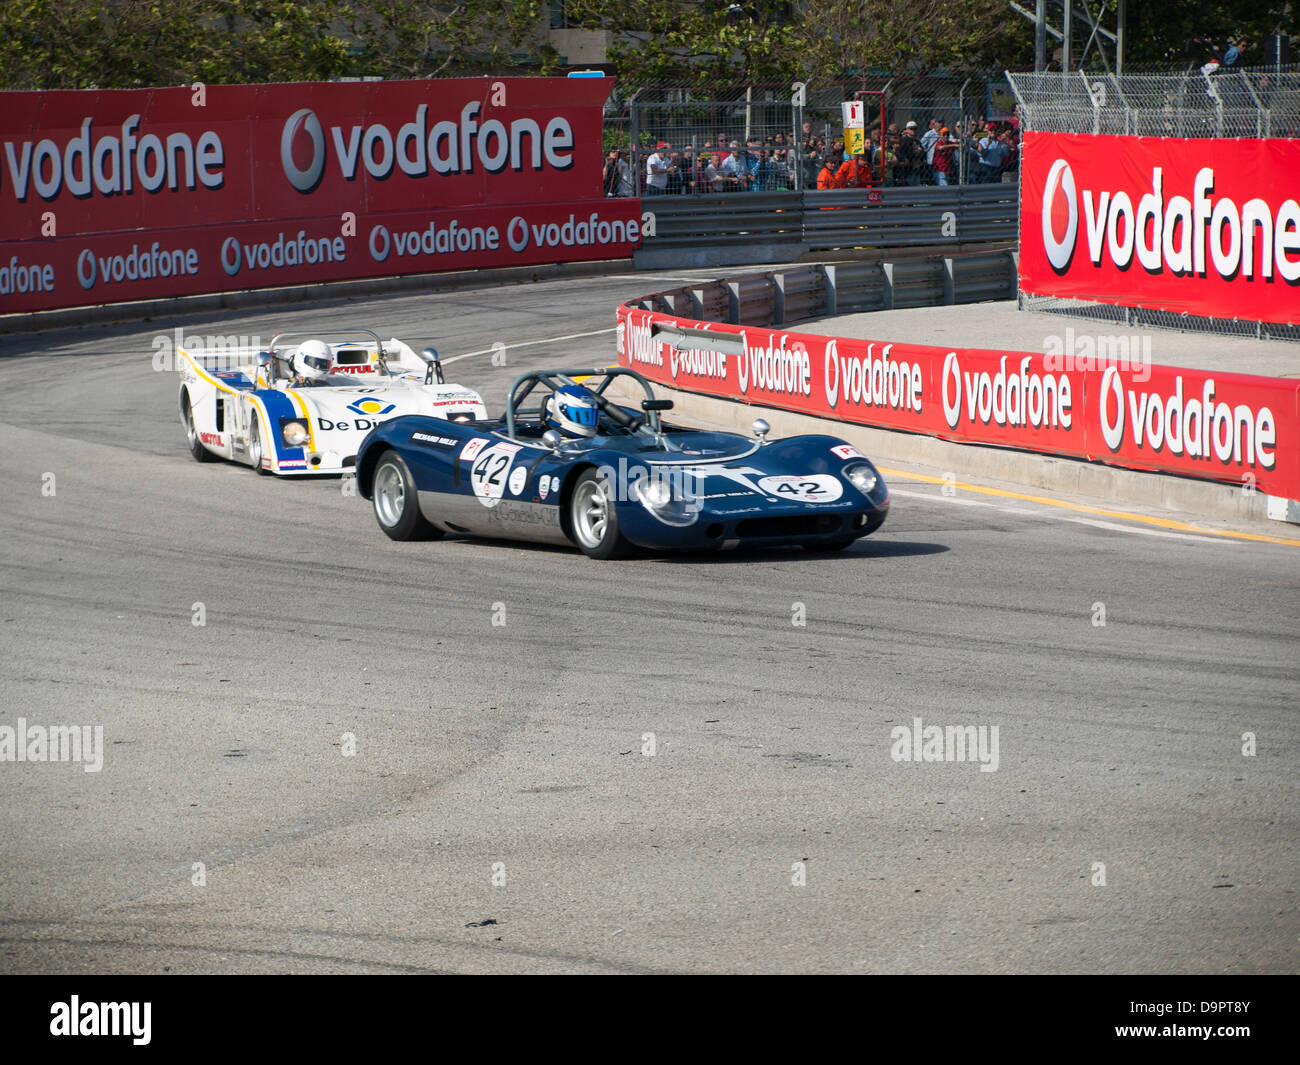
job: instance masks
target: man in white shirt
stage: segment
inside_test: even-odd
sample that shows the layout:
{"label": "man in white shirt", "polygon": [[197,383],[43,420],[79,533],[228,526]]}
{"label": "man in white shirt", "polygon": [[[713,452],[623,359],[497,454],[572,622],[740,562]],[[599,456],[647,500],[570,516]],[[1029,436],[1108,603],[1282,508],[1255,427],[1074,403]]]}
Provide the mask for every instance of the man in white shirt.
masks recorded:
{"label": "man in white shirt", "polygon": [[666,194],[670,167],[669,154],[671,147],[670,142],[662,141],[656,145],[656,151],[647,158],[646,169],[646,195],[659,195]]}
{"label": "man in white shirt", "polygon": [[937,118],[932,118],[929,123],[929,127],[920,138],[920,143],[926,153],[926,165],[933,167],[935,145],[939,143],[941,124]]}

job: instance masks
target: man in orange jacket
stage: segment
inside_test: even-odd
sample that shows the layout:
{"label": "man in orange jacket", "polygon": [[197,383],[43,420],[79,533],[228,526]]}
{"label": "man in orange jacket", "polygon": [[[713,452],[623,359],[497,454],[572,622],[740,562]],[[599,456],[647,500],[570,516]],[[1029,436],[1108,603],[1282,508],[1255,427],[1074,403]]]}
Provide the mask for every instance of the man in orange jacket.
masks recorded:
{"label": "man in orange jacket", "polygon": [[868,137],[864,143],[864,151],[855,156],[845,160],[836,173],[840,188],[869,188],[876,184],[871,165],[873,149],[871,141]]}

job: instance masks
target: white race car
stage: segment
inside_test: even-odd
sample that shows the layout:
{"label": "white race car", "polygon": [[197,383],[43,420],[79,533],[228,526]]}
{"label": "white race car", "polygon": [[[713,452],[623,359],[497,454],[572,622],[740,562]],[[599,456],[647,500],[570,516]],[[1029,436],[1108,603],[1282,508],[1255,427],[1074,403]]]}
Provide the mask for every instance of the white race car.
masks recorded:
{"label": "white race car", "polygon": [[[418,354],[396,338],[385,342],[368,329],[345,332],[281,333],[273,337],[268,350],[241,348],[208,355],[178,351],[181,376],[179,404],[191,456],[202,462],[224,457],[278,475],[339,474],[353,469],[359,443],[375,425],[399,415],[418,414],[459,421],[473,421],[487,418],[486,406],[478,392],[444,382],[438,355],[431,347]],[[331,364],[324,379],[310,382],[295,378],[292,361],[302,343],[321,341],[329,351]],[[347,336],[346,340],[325,342],[324,337]]]}

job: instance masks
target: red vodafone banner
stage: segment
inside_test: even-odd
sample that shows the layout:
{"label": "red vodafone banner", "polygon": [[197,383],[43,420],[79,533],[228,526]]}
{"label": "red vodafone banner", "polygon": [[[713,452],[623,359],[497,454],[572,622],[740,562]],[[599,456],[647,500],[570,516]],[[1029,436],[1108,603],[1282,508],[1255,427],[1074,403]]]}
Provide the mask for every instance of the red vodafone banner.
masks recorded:
{"label": "red vodafone banner", "polygon": [[[1084,363],[1037,353],[936,347],[814,335],[687,320],[623,305],[618,311],[617,346],[619,361],[657,382],[694,392],[875,427],[913,432],[966,443],[993,444],[1247,486],[1291,499],[1300,499],[1300,381],[1139,365]],[[727,339],[715,350],[701,331]]]}
{"label": "red vodafone banner", "polygon": [[335,218],[143,230],[0,245],[0,310],[8,307],[8,292],[27,310],[404,274],[625,257],[639,237],[638,200],[605,200],[373,214],[344,226]]}
{"label": "red vodafone banner", "polygon": [[1300,499],[1300,382],[1285,379],[1150,366],[1148,381],[1137,383],[1132,374],[1113,367],[1088,373],[1085,433],[1091,457],[1125,466],[1221,481],[1230,480],[1287,498]]}
{"label": "red vodafone banner", "polygon": [[1024,137],[1020,218],[1020,287],[1028,294],[1074,298],[1195,315],[1287,324],[1300,323],[1300,205],[1297,201],[1300,140],[1150,138],[1029,132]]}
{"label": "red vodafone banner", "polygon": [[509,78],[242,86],[89,92],[6,93],[0,120],[0,312],[408,272],[627,257],[639,242],[640,201],[601,198],[601,114],[611,83],[605,79]]}

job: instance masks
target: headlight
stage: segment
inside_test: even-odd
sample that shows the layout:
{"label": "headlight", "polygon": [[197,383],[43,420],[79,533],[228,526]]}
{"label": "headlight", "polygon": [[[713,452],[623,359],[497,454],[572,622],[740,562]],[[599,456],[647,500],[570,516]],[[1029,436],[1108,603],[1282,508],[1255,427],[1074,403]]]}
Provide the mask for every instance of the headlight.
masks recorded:
{"label": "headlight", "polygon": [[661,509],[669,505],[672,501],[672,491],[668,482],[660,479],[653,479],[641,483],[641,497],[649,505],[657,509]]}
{"label": "headlight", "polygon": [[652,473],[648,476],[631,481],[629,493],[659,520],[669,525],[681,527],[695,523],[701,508],[689,489],[676,481],[679,475],[677,471],[665,473]]}
{"label": "headlight", "polygon": [[306,426],[302,421],[292,420],[285,423],[282,428],[282,439],[287,446],[294,447],[302,446],[307,443],[310,437]]}
{"label": "headlight", "polygon": [[866,463],[855,463],[845,467],[842,471],[845,478],[864,495],[869,495],[874,489],[878,483],[878,476],[872,467]]}

